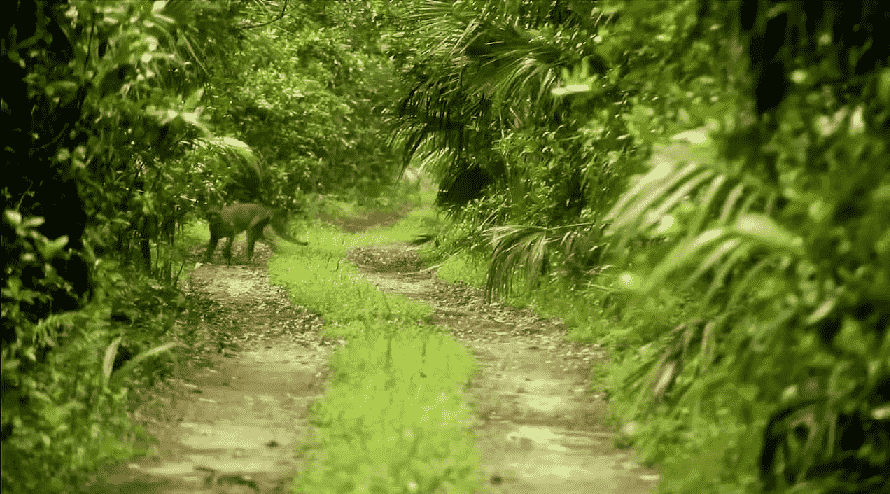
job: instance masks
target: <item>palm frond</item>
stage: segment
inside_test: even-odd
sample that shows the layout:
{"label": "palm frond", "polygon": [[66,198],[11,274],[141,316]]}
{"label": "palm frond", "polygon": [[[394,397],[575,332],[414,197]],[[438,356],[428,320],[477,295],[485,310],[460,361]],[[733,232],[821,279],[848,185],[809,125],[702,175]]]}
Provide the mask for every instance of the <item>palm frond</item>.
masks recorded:
{"label": "palm frond", "polygon": [[[758,283],[777,266],[806,262],[802,239],[764,213],[777,193],[746,178],[731,175],[705,159],[688,158],[710,156],[701,144],[675,143],[656,149],[653,168],[634,183],[606,216],[609,226],[608,234],[621,253],[631,240],[641,235],[660,238],[666,248],[654,254],[650,267],[641,275],[640,294],[649,294],[672,279],[682,288],[690,288],[706,280],[702,309],[712,311],[708,324],[686,324],[674,329],[659,360],[652,362],[645,374],[652,393],[639,399],[661,399],[670,389],[675,399],[689,405],[698,402],[699,387],[673,388],[675,381],[683,369],[694,363],[698,372],[702,372],[715,358],[716,338],[741,305],[751,302],[744,294],[759,289]],[[672,225],[670,230],[663,229],[662,224]],[[634,375],[630,379],[642,379],[643,375]],[[691,346],[691,342],[701,342],[698,347]],[[718,300],[718,292],[726,295]]]}
{"label": "palm frond", "polygon": [[503,175],[503,164],[492,149],[492,143],[498,139],[500,130],[521,125],[524,120],[545,116],[552,119],[554,100],[550,90],[558,79],[556,70],[566,63],[563,49],[540,42],[521,22],[523,7],[492,2],[452,2],[428,1],[421,4],[413,17],[413,22],[421,27],[420,42],[429,41],[429,45],[421,48],[424,58],[409,75],[417,80],[399,106],[398,141],[402,146],[406,163],[430,148],[448,149],[450,158],[441,171],[442,183],[448,185],[470,166],[480,167],[497,178]]}
{"label": "palm frond", "polygon": [[489,229],[490,241],[493,249],[492,258],[489,268],[486,285],[486,296],[489,301],[496,297],[511,291],[514,271],[519,268],[524,268],[525,278],[530,284],[535,282],[540,275],[544,260],[545,248],[547,241],[547,229],[535,226],[500,226]]}
{"label": "palm frond", "polygon": [[664,162],[658,165],[651,171],[640,179],[623,195],[605,218],[611,223],[610,232],[617,232],[632,226],[638,226],[632,230],[635,232],[641,230],[645,217],[643,213],[650,210],[653,205],[664,199],[664,194],[674,189],[690,177],[696,178],[698,175],[708,173],[699,163],[690,163],[677,171],[673,163]]}
{"label": "palm frond", "polygon": [[[717,269],[728,272],[725,262],[729,260],[743,261],[746,257],[738,252],[752,252],[756,245],[780,249],[787,253],[801,256],[800,241],[768,217],[754,210],[754,204],[770,203],[763,198],[775,195],[730,176],[704,161],[695,160],[682,164],[687,156],[710,156],[709,152],[701,149],[703,144],[672,143],[658,148],[653,158],[654,168],[637,180],[618,201],[605,218],[610,223],[609,234],[615,237],[619,252],[636,235],[665,235],[656,226],[665,223],[674,225],[670,237],[675,244],[662,259],[658,260],[645,286],[650,289],[665,281],[666,277],[692,264],[697,266],[687,281],[687,286],[705,272]],[[695,200],[694,215],[683,221],[682,205]]]}
{"label": "palm frond", "polygon": [[[726,183],[727,177],[718,174],[710,180],[710,184],[701,196],[700,202],[701,206],[698,209],[695,216],[690,223],[689,229],[689,233],[700,231],[708,217],[708,213],[711,209],[711,205],[718,200],[718,195]],[[737,194],[741,194],[741,184],[735,188],[739,189]],[[730,196],[734,192],[730,191]]]}
{"label": "palm frond", "polygon": [[486,293],[489,301],[511,292],[514,277],[519,274],[527,287],[535,286],[547,266],[550,252],[554,252],[562,256],[562,261],[567,265],[586,267],[594,267],[599,271],[605,268],[602,264],[602,258],[605,248],[603,241],[604,228],[600,222],[586,222],[556,227],[545,227],[529,225],[519,226],[515,225],[497,226],[486,229],[486,234],[492,248],[492,257],[489,267],[486,285]]}

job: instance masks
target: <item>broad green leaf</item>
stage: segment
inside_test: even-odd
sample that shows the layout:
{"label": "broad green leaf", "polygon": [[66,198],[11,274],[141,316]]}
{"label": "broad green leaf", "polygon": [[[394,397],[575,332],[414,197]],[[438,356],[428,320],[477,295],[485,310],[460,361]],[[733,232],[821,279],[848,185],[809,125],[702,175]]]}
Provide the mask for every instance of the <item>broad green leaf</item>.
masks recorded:
{"label": "broad green leaf", "polygon": [[67,245],[69,240],[67,235],[65,235],[53,240],[48,240],[44,243],[38,244],[38,247],[44,259],[53,259]]}
{"label": "broad green leaf", "polygon": [[193,111],[197,109],[203,97],[204,93],[204,89],[198,89],[190,94],[186,97],[183,105],[186,110]]}
{"label": "broad green leaf", "polygon": [[682,141],[697,145],[702,144],[708,141],[707,127],[698,127],[700,128],[693,129],[676,134],[670,139],[673,141]]}

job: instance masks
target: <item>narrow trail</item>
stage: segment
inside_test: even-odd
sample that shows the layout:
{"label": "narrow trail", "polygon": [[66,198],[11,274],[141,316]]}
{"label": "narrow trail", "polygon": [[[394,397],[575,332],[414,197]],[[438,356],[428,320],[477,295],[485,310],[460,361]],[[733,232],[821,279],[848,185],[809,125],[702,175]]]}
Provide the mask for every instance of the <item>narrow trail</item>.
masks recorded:
{"label": "narrow trail", "polygon": [[[293,474],[301,465],[294,452],[308,432],[307,407],[323,396],[326,379],[326,365],[332,346],[319,338],[320,319],[293,307],[283,289],[270,284],[265,269],[247,266],[204,265],[193,272],[185,292],[207,301],[195,331],[200,343],[190,350],[189,361],[183,363],[167,389],[156,390],[136,412],[135,417],[157,441],[150,456],[102,471],[86,492],[127,494],[288,493]],[[267,247],[259,257],[269,257]]]}
{"label": "narrow trail", "polygon": [[[190,350],[190,357],[166,389],[155,392],[134,415],[157,440],[153,455],[101,472],[85,491],[97,494],[272,493],[289,493],[290,481],[302,464],[294,452],[308,434],[308,406],[324,394],[327,371],[326,364],[334,343],[321,341],[319,319],[291,305],[283,289],[270,285],[263,264],[270,252],[261,246],[254,266],[205,265],[194,271],[186,291],[207,302],[195,331],[200,344]],[[349,256],[366,278],[386,293],[398,293],[432,305],[436,324],[449,328],[457,339],[471,349],[480,363],[480,371],[467,388],[478,416],[474,429],[487,482],[482,492],[491,493],[604,493],[649,493],[654,491],[658,472],[635,465],[629,452],[615,450],[612,433],[604,427],[605,402],[586,391],[590,364],[605,357],[598,348],[564,342],[565,328],[557,321],[543,319],[531,313],[496,304],[486,305],[480,291],[441,281],[423,267],[414,247],[399,244],[355,249]]]}

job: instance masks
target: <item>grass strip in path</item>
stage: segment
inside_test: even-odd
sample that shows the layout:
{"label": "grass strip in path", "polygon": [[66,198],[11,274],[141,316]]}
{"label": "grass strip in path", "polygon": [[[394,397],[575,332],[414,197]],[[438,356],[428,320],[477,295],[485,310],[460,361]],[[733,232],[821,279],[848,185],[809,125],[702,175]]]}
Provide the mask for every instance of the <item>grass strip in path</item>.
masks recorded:
{"label": "grass strip in path", "polygon": [[295,492],[434,492],[443,487],[448,492],[478,492],[481,480],[474,436],[469,432],[474,418],[463,390],[474,369],[473,358],[450,335],[421,322],[431,312],[425,305],[397,296],[385,295],[360,277],[354,267],[342,260],[348,244],[354,244],[354,238],[330,233],[325,240],[303,249],[281,254],[269,263],[270,274],[275,282],[287,287],[294,302],[319,312],[326,322],[325,335],[345,342],[330,360],[331,380],[324,398],[313,406],[311,421],[315,428],[308,443],[299,448],[307,463],[294,482]]}

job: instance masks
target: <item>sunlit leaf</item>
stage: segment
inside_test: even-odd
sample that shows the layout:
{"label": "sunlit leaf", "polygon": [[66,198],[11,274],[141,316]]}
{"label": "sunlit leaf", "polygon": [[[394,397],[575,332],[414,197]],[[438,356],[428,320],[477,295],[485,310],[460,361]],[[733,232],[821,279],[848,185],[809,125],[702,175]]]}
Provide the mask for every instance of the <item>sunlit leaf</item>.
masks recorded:
{"label": "sunlit leaf", "polygon": [[721,242],[708,252],[702,252],[703,257],[696,266],[696,270],[685,280],[684,286],[689,286],[705,273],[712,270],[717,267],[724,269],[730,269],[731,265],[721,261],[723,261],[738,249],[743,244],[741,240],[737,238],[729,238]]}
{"label": "sunlit leaf", "polygon": [[[702,170],[702,172],[690,177],[679,187],[663,200],[659,206],[654,210],[654,214],[660,218],[686,197],[703,182],[712,177],[710,171]],[[644,229],[648,227],[647,223],[640,226]]]}
{"label": "sunlit leaf", "polygon": [[679,170],[675,170],[672,163],[662,163],[639,180],[629,191],[622,195],[618,202],[607,215],[606,219],[614,219],[609,230],[615,232],[638,221],[642,214],[654,204],[659,203],[663,195],[677,184],[702,171],[697,164],[689,164]]}
{"label": "sunlit leaf", "polygon": [[708,141],[707,127],[699,127],[701,128],[694,129],[679,133],[671,137],[671,140],[676,141],[682,141],[694,144],[702,144]]}
{"label": "sunlit leaf", "polygon": [[794,235],[789,231],[781,226],[774,220],[768,216],[760,214],[754,214],[748,213],[743,215],[738,218],[735,224],[735,230],[750,239],[772,248],[785,250],[799,256],[804,255],[802,239]]}
{"label": "sunlit leaf", "polygon": [[737,184],[729,193],[721,208],[719,219],[720,223],[726,223],[734,216],[734,207],[736,203],[741,197],[744,190],[744,184]]}
{"label": "sunlit leaf", "polygon": [[811,314],[805,319],[805,324],[812,325],[817,323],[826,317],[832,312],[833,312],[837,304],[837,298],[831,298],[826,300]]}
{"label": "sunlit leaf", "polygon": [[4,214],[7,220],[14,225],[18,226],[22,221],[22,216],[19,212],[12,210],[6,209],[8,210],[4,210]]}
{"label": "sunlit leaf", "polygon": [[122,335],[111,342],[108,346],[105,351],[103,362],[103,374],[106,380],[107,381],[111,376],[113,368],[113,364],[116,357],[119,346],[123,338]]}
{"label": "sunlit leaf", "polygon": [[670,274],[687,265],[696,261],[701,256],[700,252],[714,243],[724,238],[729,231],[724,228],[716,228],[704,232],[692,239],[682,241],[667,254],[648,277],[642,289],[643,293],[649,293],[663,282]]}
{"label": "sunlit leaf", "polygon": [[49,240],[45,243],[37,245],[44,259],[53,259],[60,252],[61,252],[68,243],[68,235],[64,235],[53,240]]}

